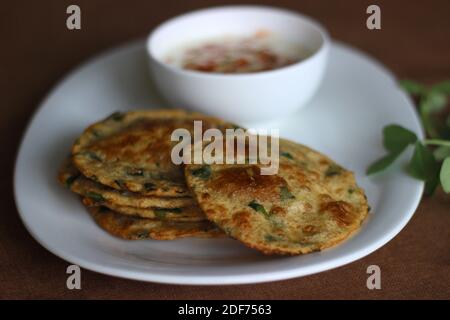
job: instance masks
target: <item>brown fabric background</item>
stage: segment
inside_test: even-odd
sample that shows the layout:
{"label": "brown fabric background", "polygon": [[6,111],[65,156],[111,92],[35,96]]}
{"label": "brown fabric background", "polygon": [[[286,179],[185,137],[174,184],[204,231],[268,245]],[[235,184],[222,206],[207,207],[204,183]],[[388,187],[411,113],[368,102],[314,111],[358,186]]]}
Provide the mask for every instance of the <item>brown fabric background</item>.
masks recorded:
{"label": "brown fabric background", "polygon": [[[434,197],[424,199],[412,220],[402,232],[387,245],[364,259],[334,270],[302,278],[256,285],[210,287],[161,285],[114,278],[83,270],[82,275],[82,290],[70,291],[66,289],[66,268],[68,263],[54,256],[39,245],[25,230],[17,214],[12,191],[12,176],[14,161],[20,138],[31,115],[44,96],[65,73],[94,54],[133,38],[144,36],[159,23],[172,16],[188,10],[213,5],[237,3],[234,1],[177,1],[173,0],[155,1],[142,0],[112,1],[101,0],[70,1],[57,0],[53,1],[7,1],[0,3],[0,102],[1,109],[0,126],[1,165],[0,176],[0,298],[72,298],[223,299],[309,299],[313,298],[336,299],[380,299],[450,298],[450,197],[440,192]],[[382,61],[401,78],[407,77],[430,83],[450,77],[450,4],[449,0],[407,1],[357,1],[294,0],[290,1],[257,1],[298,10],[314,17],[325,25],[333,37],[360,48]],[[382,31],[370,31],[365,28],[366,8],[371,3],[380,4],[382,11]],[[65,26],[66,7],[70,4],[79,4],[82,11],[82,31],[68,31]],[[370,291],[366,287],[366,267],[372,264],[380,265],[382,272],[382,289]]]}

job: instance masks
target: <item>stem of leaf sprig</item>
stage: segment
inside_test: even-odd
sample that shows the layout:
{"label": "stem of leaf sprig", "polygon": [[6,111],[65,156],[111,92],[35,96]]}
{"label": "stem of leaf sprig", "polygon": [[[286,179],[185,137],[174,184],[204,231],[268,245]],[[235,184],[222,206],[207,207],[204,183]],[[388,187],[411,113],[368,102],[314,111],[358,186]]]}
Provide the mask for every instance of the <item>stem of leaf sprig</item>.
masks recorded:
{"label": "stem of leaf sprig", "polygon": [[[442,111],[446,106],[448,101],[447,97],[450,93],[450,81],[445,81],[430,87],[425,86],[416,82],[408,80],[404,80],[399,83],[409,93],[419,97],[419,110],[422,122],[427,134],[432,139],[426,139],[419,141],[415,133],[394,123],[383,128],[383,144],[388,154],[379,159],[370,165],[367,169],[367,174],[370,175],[382,171],[391,165],[410,145],[414,145],[414,153],[408,165],[408,173],[412,176],[425,182],[425,193],[431,195],[439,184],[439,181],[445,193],[450,193],[450,140],[446,140],[441,134],[433,120],[433,114]],[[450,117],[448,117],[446,125],[450,128]],[[429,146],[438,146],[434,150],[430,150]]]}
{"label": "stem of leaf sprig", "polygon": [[425,139],[424,141],[423,139],[423,144],[428,145],[443,146],[450,147],[450,141],[435,139]]}

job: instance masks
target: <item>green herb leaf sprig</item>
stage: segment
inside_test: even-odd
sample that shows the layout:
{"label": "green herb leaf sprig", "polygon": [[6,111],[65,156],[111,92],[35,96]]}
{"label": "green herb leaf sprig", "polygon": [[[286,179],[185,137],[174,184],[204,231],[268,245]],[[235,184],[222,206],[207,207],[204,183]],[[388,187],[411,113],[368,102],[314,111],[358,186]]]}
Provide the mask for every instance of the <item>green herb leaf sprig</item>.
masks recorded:
{"label": "green herb leaf sprig", "polygon": [[446,108],[448,101],[448,95],[450,95],[450,81],[445,81],[430,87],[425,86],[416,82],[408,80],[404,80],[399,84],[409,93],[418,98],[418,106],[421,119],[427,135],[431,138],[420,141],[415,133],[397,124],[392,124],[383,128],[383,144],[387,152],[387,154],[370,165],[367,169],[367,174],[371,175],[382,171],[388,167],[410,146],[414,147],[413,155],[408,165],[407,170],[410,175],[425,182],[425,194],[433,194],[440,182],[443,189],[446,193],[450,193],[450,116],[447,115],[446,121],[442,121],[443,117],[439,114]]}

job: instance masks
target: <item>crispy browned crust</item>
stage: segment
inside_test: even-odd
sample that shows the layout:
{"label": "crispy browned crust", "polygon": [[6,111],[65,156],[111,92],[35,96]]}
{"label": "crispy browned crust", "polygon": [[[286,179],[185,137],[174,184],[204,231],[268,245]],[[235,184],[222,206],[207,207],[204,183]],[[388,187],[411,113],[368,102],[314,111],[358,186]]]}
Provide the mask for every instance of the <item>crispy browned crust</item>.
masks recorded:
{"label": "crispy browned crust", "polygon": [[162,208],[176,208],[194,206],[196,203],[194,199],[190,196],[182,197],[167,197],[149,196],[128,192],[121,192],[112,188],[102,185],[83,176],[72,164],[70,159],[67,159],[61,168],[58,175],[58,179],[60,183],[68,188],[72,191],[96,203],[96,205],[107,204],[118,206],[122,206],[140,208],[151,208],[155,207]]}
{"label": "crispy browned crust", "polygon": [[[120,214],[131,216],[139,217],[141,218],[158,219],[169,221],[189,222],[202,221],[207,220],[206,216],[198,206],[194,206],[178,208],[159,208],[155,207],[149,208],[139,208],[127,206],[122,206],[107,202],[104,202],[102,205]],[[85,206],[99,206],[99,204],[89,198],[83,198],[82,200]]]}
{"label": "crispy browned crust", "polygon": [[154,219],[138,218],[119,214],[105,207],[97,206],[95,207],[88,207],[88,210],[98,225],[110,234],[123,239],[130,240],[152,239],[157,240],[172,240],[180,238],[192,237],[209,238],[221,237],[225,234],[213,224],[207,221],[193,222],[182,222],[166,221]]}

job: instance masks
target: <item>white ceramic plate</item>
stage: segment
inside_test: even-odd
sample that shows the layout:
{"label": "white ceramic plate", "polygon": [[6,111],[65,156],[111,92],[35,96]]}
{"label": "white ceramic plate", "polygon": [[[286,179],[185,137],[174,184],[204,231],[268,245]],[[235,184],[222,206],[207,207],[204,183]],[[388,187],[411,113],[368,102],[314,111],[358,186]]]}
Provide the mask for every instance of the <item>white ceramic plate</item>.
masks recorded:
{"label": "white ceramic plate", "polygon": [[230,239],[187,239],[172,241],[125,241],[114,238],[97,227],[80,203],[78,198],[57,184],[56,172],[76,136],[89,124],[106,116],[115,111],[163,105],[156,94],[148,77],[144,44],[138,42],[107,52],[76,69],[55,88],[39,107],[24,137],[17,160],[15,174],[15,196],[20,215],[28,231],[47,249],[63,259],[87,269],[115,276],[147,281],[182,284],[229,284],[263,282],[302,276],[341,266],[365,256],[384,245],[402,229],[414,213],[422,194],[424,184],[395,169],[375,178],[367,178],[364,173],[368,164],[384,153],[381,142],[381,130],[384,125],[395,122],[411,129],[422,137],[420,125],[410,100],[396,85],[394,78],[385,68],[364,54],[341,44],[334,44],[324,82],[313,101],[296,115],[276,125],[283,136],[308,145],[328,155],[356,173],[358,182],[367,192],[372,212],[359,233],[337,247],[317,253],[293,257],[266,257]]}

